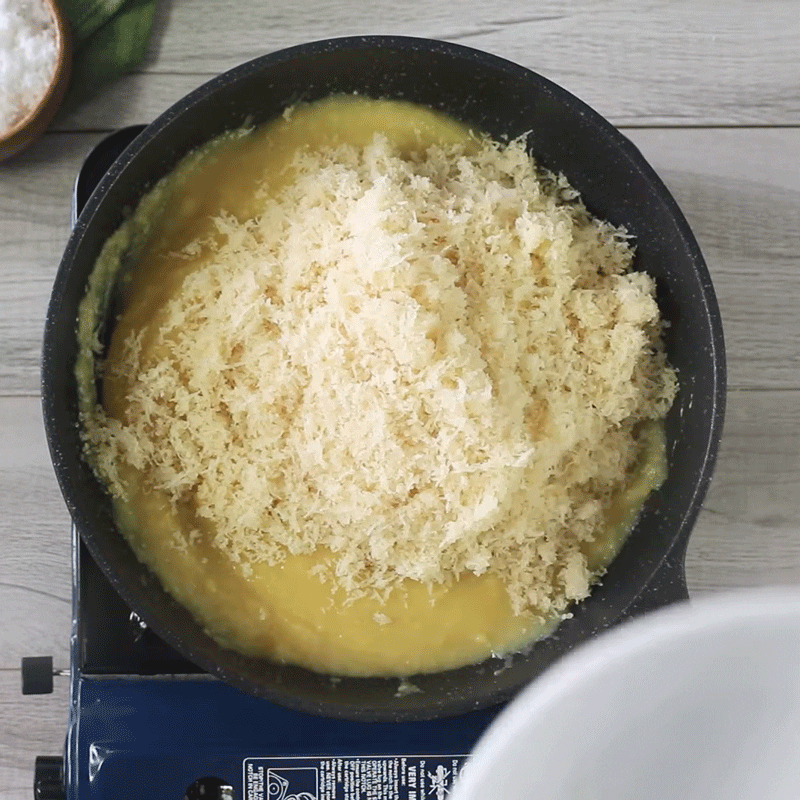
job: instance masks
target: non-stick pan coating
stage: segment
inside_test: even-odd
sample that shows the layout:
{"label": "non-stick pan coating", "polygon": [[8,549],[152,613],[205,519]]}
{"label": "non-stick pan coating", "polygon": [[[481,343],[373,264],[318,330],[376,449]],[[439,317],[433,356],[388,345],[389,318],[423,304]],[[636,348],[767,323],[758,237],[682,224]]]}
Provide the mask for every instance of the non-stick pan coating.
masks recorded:
{"label": "non-stick pan coating", "polygon": [[[125,601],[164,639],[205,669],[256,695],[308,712],[367,720],[408,720],[455,714],[507,699],[567,649],[622,618],[665,562],[672,567],[663,580],[674,585],[676,597],[683,593],[682,553],[711,476],[722,424],[725,382],[724,348],[718,308],[705,263],[687,223],[664,185],[629,141],[586,105],[539,75],[493,56],[447,43],[397,37],[360,37],[307,44],[260,58],[212,80],[173,106],[136,139],[106,175],[79,218],[59,269],[47,320],[43,357],[43,398],[45,423],[55,469],[72,517],[92,554]],[[88,276],[103,243],[148,188],[169,171],[186,152],[226,130],[272,119],[293,103],[318,99],[337,92],[406,99],[442,110],[500,139],[527,133],[530,151],[547,168],[564,173],[593,213],[627,229],[635,236],[637,267],[655,276],[662,315],[671,323],[665,338],[669,360],[678,371],[680,392],[666,422],[670,476],[650,498],[633,533],[601,583],[554,636],[506,663],[493,659],[479,665],[411,679],[421,692],[397,696],[398,680],[344,679],[339,682],[303,669],[240,656],[215,644],[135,557],[114,526],[109,499],[80,455],[76,386],[73,371],[76,356],[75,319]]]}

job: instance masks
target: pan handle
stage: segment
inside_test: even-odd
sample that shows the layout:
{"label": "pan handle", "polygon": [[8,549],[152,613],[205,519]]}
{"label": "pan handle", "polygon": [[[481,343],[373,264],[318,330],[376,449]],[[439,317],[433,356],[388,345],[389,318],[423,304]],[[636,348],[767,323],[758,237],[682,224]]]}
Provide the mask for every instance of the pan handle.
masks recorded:
{"label": "pan handle", "polygon": [[74,184],[71,208],[71,223],[74,228],[80,213],[97,185],[116,159],[146,126],[142,125],[132,125],[115,131],[109,134],[96,144],[86,156]]}
{"label": "pan handle", "polygon": [[642,593],[628,610],[626,617],[634,617],[673,603],[688,600],[689,596],[686,580],[685,565],[686,543],[681,543],[671,551]]}

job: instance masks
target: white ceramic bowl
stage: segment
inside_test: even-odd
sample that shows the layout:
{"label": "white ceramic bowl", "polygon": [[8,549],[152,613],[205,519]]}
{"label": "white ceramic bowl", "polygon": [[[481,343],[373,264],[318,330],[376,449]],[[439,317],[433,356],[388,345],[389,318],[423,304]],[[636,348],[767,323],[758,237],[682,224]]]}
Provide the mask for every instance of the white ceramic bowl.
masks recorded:
{"label": "white ceramic bowl", "polygon": [[719,595],[665,609],[626,624],[578,648],[529,686],[497,719],[478,744],[449,800],[798,800],[800,796],[800,589],[770,589]]}

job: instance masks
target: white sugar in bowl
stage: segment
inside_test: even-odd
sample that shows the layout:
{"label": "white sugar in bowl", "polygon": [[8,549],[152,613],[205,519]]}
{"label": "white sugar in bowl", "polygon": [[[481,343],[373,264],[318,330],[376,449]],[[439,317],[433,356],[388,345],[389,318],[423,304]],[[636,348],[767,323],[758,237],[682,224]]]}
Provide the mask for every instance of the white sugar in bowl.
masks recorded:
{"label": "white sugar in bowl", "polygon": [[44,131],[60,106],[69,82],[71,63],[71,45],[69,24],[56,0],[0,0],[0,162],[17,154],[34,142]]}

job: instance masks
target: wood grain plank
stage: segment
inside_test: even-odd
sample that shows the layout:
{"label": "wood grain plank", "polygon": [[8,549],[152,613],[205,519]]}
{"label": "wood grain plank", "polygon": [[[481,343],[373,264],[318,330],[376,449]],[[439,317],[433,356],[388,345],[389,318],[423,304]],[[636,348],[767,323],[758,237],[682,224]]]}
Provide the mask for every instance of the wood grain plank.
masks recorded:
{"label": "wood grain plank", "polygon": [[689,589],[692,595],[725,589],[778,584],[800,584],[800,391],[731,391],[728,396],[725,426],[716,472],[703,509],[689,541],[686,563]]}
{"label": "wood grain plank", "polygon": [[[796,312],[800,289],[800,129],[742,130],[630,130],[626,131],[666,181],[690,221],[709,265],[722,310],[728,352],[730,385],[734,388],[800,388],[800,316]],[[68,233],[69,203],[72,181],[84,155],[100,136],[96,134],[50,134],[19,160],[0,167],[0,312],[0,395],[25,395],[38,393],[40,343],[52,282]]]}
{"label": "wood grain plank", "polygon": [[185,0],[162,4],[148,59],[141,73],[123,79],[94,100],[58,122],[59,129],[105,128],[151,120],[193,87],[239,63],[285,47],[329,37],[383,33],[443,39],[487,51],[533,69],[568,89],[619,125],[800,125],[799,63],[800,33],[795,0],[774,0],[756,5],[750,0],[678,0],[657,2],[586,0],[579,3],[545,0],[527,8],[512,0],[486,0],[469,8],[436,0],[378,0],[369,5],[335,0],[303,0],[288,4],[236,2],[232,0]]}
{"label": "wood grain plank", "polygon": [[46,135],[29,150],[11,161],[0,164],[0,309],[0,394],[25,394],[38,393],[41,343],[46,309],[55,276],[70,231],[70,201],[73,183],[85,155],[100,138],[99,134],[65,134],[56,136]]}
{"label": "wood grain plank", "polygon": [[23,697],[20,692],[20,677],[18,671],[0,670],[0,800],[31,800],[33,793],[34,765],[38,755],[62,755],[66,733],[69,702],[69,676],[58,676],[54,681],[54,691],[52,695],[30,696]]}
{"label": "wood grain plank", "polygon": [[[720,304],[727,349],[729,386],[736,388],[800,388],[800,316],[796,313],[800,294],[800,131],[719,129],[715,130],[630,130],[626,131],[668,186],[688,220],[704,253]],[[781,145],[790,139],[790,147]]]}
{"label": "wood grain plank", "polygon": [[0,629],[0,668],[18,667],[21,657],[32,655],[52,655],[58,668],[67,667],[71,618],[70,520],[55,478],[44,436],[38,398],[2,398],[0,403],[0,497],[4,497],[4,512],[0,517],[0,541],[3,547],[0,562],[0,607],[3,611],[3,625]]}

